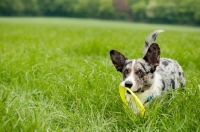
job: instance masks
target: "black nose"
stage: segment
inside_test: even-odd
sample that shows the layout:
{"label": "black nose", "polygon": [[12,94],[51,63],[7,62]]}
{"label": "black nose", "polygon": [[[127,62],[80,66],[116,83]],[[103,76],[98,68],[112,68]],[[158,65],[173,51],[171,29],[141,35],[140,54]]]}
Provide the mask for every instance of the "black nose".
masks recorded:
{"label": "black nose", "polygon": [[125,87],[131,88],[133,84],[131,81],[125,81]]}

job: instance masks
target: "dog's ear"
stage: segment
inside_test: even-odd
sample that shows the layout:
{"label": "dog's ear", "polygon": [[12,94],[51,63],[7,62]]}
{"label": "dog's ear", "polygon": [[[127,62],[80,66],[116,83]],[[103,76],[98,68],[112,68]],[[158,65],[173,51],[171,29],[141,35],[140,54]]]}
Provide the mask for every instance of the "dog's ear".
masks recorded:
{"label": "dog's ear", "polygon": [[117,71],[123,72],[122,71],[123,67],[125,63],[125,62],[127,59],[124,55],[119,52],[115,50],[111,50],[110,53],[110,57],[112,61],[112,62],[114,65]]}
{"label": "dog's ear", "polygon": [[155,71],[157,66],[159,65],[160,61],[160,48],[158,44],[154,43],[152,44],[151,44],[146,53],[146,54],[143,59],[149,63],[151,67],[151,72],[154,72]]}

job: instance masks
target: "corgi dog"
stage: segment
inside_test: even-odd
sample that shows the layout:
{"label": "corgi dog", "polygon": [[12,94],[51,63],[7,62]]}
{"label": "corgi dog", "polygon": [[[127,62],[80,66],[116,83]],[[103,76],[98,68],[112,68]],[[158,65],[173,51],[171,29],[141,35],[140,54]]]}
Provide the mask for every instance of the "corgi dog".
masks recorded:
{"label": "corgi dog", "polygon": [[[182,69],[178,62],[172,59],[164,58],[160,58],[161,51],[159,45],[155,42],[156,38],[159,33],[164,32],[163,30],[157,30],[153,32],[146,38],[144,46],[143,54],[142,58],[130,59],[129,59],[123,55],[123,54],[116,50],[111,50],[110,53],[110,58],[116,69],[118,71],[122,73],[122,82],[119,84],[124,87],[130,88],[131,91],[134,92],[140,101],[145,106],[149,104],[153,99],[154,97],[162,95],[162,92],[167,91],[171,89],[176,89],[182,87],[184,87],[186,83],[183,70]],[[125,95],[127,101],[129,105],[129,106],[135,114],[139,113],[140,111],[134,102],[130,102],[130,96],[131,96],[129,92],[126,92]]]}

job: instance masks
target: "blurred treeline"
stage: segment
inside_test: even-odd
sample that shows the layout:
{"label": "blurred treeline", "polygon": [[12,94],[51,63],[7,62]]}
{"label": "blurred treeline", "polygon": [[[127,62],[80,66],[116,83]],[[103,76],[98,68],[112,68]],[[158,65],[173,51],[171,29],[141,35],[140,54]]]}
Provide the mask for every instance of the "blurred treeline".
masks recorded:
{"label": "blurred treeline", "polygon": [[89,18],[112,19],[128,20],[132,21],[147,22],[162,23],[166,23],[187,24],[200,25],[200,0],[0,0],[0,16],[59,16],[74,17]]}

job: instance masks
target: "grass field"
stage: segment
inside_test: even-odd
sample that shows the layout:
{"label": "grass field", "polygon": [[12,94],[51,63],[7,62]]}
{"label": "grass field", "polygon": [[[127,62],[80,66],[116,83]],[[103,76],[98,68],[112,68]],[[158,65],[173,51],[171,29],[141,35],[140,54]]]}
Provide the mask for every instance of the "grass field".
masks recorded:
{"label": "grass field", "polygon": [[[199,80],[200,76],[200,27],[195,27],[148,24],[122,22],[78,19],[56,18],[0,18],[0,120],[0,131],[11,132],[9,131],[40,132],[46,131],[51,132],[68,132],[72,131],[81,132],[131,132],[135,131],[144,132],[152,131],[171,132],[193,132],[200,131],[200,84]],[[116,71],[109,58],[109,50],[116,49],[120,51],[130,58],[137,58],[142,57],[142,52],[144,40],[149,33],[157,29],[162,29],[166,31],[158,36],[157,41],[161,48],[161,56],[175,59],[181,64],[185,72],[187,83],[185,90],[177,90],[162,106],[159,102],[154,104],[151,109],[147,110],[147,119],[139,118],[135,122],[123,107],[118,91],[118,85],[121,80],[121,75]]]}

